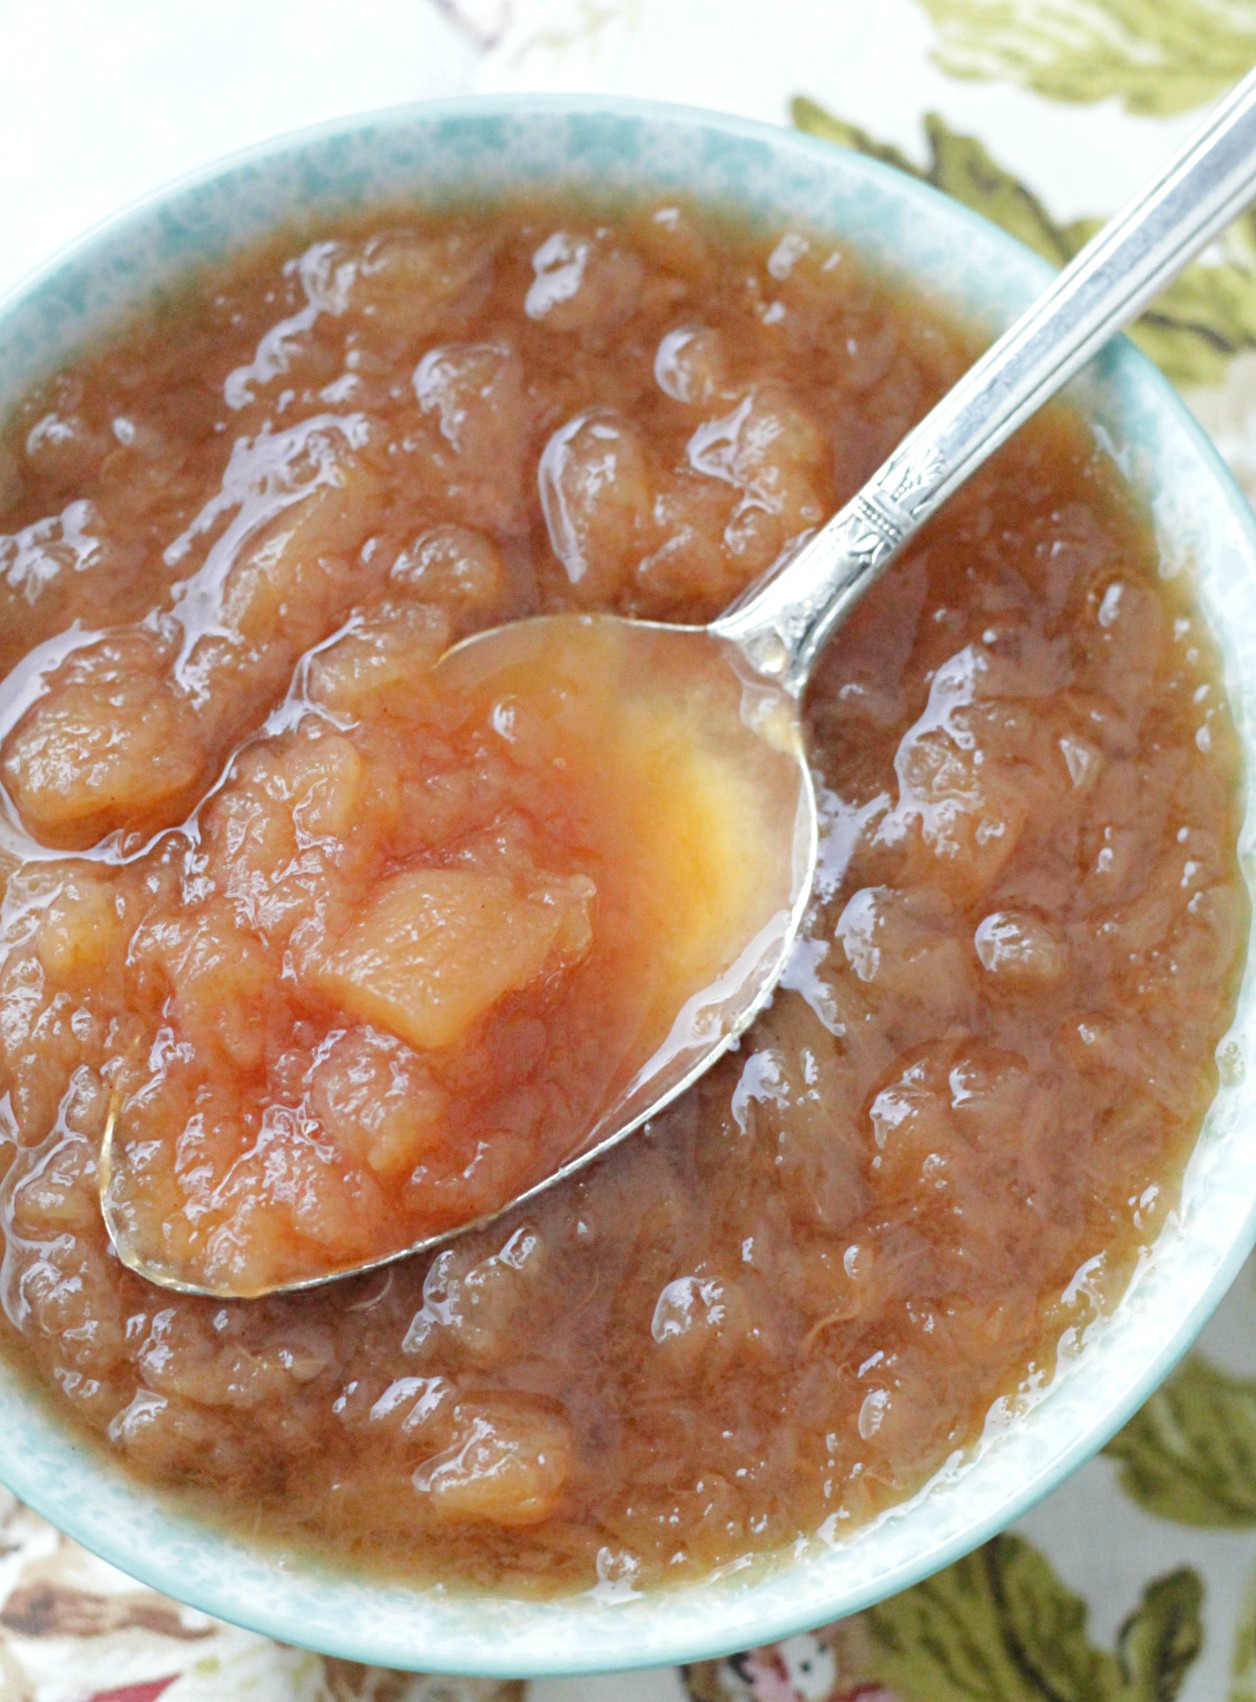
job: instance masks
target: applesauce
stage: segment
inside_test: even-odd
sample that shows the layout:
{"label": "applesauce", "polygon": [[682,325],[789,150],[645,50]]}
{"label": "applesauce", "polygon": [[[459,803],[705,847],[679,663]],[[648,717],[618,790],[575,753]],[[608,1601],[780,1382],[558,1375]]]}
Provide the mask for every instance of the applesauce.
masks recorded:
{"label": "applesauce", "polygon": [[[580,1179],[440,1251],[325,1290],[250,1302],[170,1294],[124,1269],[103,1230],[96,1161],[116,1104],[154,1216],[227,1251],[349,1237],[393,1201],[428,1153],[448,1153],[465,1104],[495,1107],[449,1174],[492,1168],[510,1128],[533,1150],[600,1051],[550,1047],[551,1020],[596,927],[596,879],[564,860],[579,835],[540,806],[486,733],[473,756],[417,714],[425,669],[458,637],[527,614],[608,609],[665,621],[704,622],[849,495],[967,362],[967,338],[815,232],[748,233],[687,208],[533,204],[430,218],[411,208],[275,239],[136,322],[19,405],[0,453],[0,764],[4,901],[0,916],[0,1295],[12,1348],[67,1411],[143,1478],[172,1485],[261,1537],[401,1573],[527,1592],[660,1583],[866,1520],[976,1438],[993,1402],[1049,1375],[1060,1335],[1112,1301],[1165,1213],[1215,1084],[1248,914],[1236,857],[1238,749],[1206,631],[1103,449],[1063,410],[1026,427],[935,521],[830,646],[806,705],[822,818],[821,879],[782,992],[740,1046],[697,1089]],[[379,958],[402,926],[419,963],[433,906],[458,921],[476,976],[451,1030]]]}

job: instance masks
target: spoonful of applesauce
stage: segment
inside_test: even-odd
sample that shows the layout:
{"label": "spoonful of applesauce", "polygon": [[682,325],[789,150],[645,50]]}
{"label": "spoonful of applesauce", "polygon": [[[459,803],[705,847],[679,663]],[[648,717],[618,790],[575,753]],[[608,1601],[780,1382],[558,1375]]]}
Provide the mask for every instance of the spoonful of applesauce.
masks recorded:
{"label": "spoonful of applesauce", "polygon": [[[289,972],[318,1008],[336,1013],[315,1053],[315,1085],[265,1108],[259,1124],[233,1125],[172,1041],[158,1089],[117,1075],[100,1161],[100,1197],[107,1229],[124,1264],[160,1286],[227,1297],[295,1290],[370,1269],[449,1239],[568,1177],[660,1112],[729,1049],[770,999],[790,955],[817,869],[817,815],[799,704],[819,651],[859,598],[950,494],[1256,193],[1256,72],[1221,104],[1195,139],[1108,225],[906,439],[847,506],[705,629],[582,614],[540,617],[478,633],[416,671],[404,716],[387,731],[406,751],[405,786],[445,811],[453,838],[380,863],[352,905],[330,906],[321,931],[289,954]],[[334,816],[343,772],[360,758],[328,745],[317,808]]]}

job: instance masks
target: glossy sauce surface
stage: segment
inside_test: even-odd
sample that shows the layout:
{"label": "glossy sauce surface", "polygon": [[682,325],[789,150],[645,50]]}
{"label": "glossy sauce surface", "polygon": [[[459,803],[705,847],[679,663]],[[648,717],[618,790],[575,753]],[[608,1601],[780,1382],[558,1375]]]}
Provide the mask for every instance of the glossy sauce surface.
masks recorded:
{"label": "glossy sauce surface", "polygon": [[[1029,427],[949,507],[832,644],[806,706],[822,816],[821,880],[782,994],[708,1081],[577,1182],[441,1252],[321,1293],[245,1303],[170,1296],[123,1269],[102,1230],[95,1161],[115,1096],[158,1190],[179,1178],[187,1221],[217,1228],[215,1153],[253,1143],[259,1080],[389,1190],[446,1115],[448,1085],[429,1066],[448,1034],[378,970],[378,940],[437,900],[394,845],[441,847],[441,873],[502,880],[503,912],[457,1020],[485,1035],[483,987],[524,999],[553,950],[579,964],[590,874],[492,764],[430,760],[412,786],[414,682],[450,639],[527,613],[598,609],[702,622],[848,495],[966,362],[965,341],[814,234],[745,235],[677,208],[613,214],[538,206],[432,222],[413,212],[272,244],[24,402],[0,453],[0,772],[7,794],[0,971],[1,1299],[16,1353],[136,1473],[174,1483],[270,1540],[309,1543],[403,1572],[531,1591],[657,1582],[852,1524],[906,1493],[977,1434],[993,1402],[1050,1371],[1059,1335],[1113,1297],[1164,1214],[1214,1085],[1247,919],[1236,859],[1238,754],[1207,636],[1104,453],[1063,413]],[[490,1044],[489,1079],[540,1129],[536,1011]],[[272,1195],[311,1240],[355,1233],[337,1201],[293,1177]]]}

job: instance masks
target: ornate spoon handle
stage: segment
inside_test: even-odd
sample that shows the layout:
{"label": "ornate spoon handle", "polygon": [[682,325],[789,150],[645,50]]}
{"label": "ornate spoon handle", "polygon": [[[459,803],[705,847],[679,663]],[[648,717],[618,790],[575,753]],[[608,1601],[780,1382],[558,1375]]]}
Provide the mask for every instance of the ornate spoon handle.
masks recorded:
{"label": "ornate spoon handle", "polygon": [[1071,376],[1256,195],[1256,70],[1222,101],[1195,136],[1085,247],[1039,299],[985,354],[906,438],[852,500],[792,557],[751,587],[714,625],[714,631],[738,644],[756,668],[801,693],[821,647],[865,590],[874,582],[906,541],[1002,442]]}

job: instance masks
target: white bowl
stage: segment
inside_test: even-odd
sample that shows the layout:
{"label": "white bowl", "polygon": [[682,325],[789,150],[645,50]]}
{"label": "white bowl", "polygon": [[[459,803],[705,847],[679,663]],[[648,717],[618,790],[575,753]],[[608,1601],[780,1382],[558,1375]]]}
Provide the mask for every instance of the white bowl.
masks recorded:
{"label": "white bowl", "polygon": [[[1187,1172],[1182,1199],[1115,1311],[1069,1345],[1050,1389],[912,1499],[853,1536],[831,1545],[820,1538],[753,1568],[639,1597],[611,1590],[543,1603],[375,1582],[297,1554],[279,1555],[196,1521],[173,1498],[137,1484],[100,1448],[69,1427],[22,1375],[0,1363],[0,1476],[27,1502],[79,1541],[138,1578],[196,1607],[285,1640],[365,1662],[486,1675],[577,1673],[700,1659],[841,1617],[914,1582],[1005,1527],[1097,1450],[1138,1407],[1187,1347],[1245,1259],[1256,1229],[1256,1082],[1242,1067],[1256,1059],[1256,962],[1249,960],[1219,1090]],[[155,198],[96,232],[0,304],[0,402],[11,399],[196,262],[223,255],[288,222],[407,197],[426,204],[545,186],[608,193],[684,194],[781,225],[796,222],[838,234],[876,268],[912,279],[949,311],[996,330],[1041,288],[1049,273],[1041,261],[959,205],[882,165],[787,131],[667,106],[580,97],[523,97],[411,107],[341,123],[241,156]],[[1167,564],[1193,574],[1204,610],[1224,653],[1227,683],[1250,765],[1256,749],[1256,521],[1207,441],[1164,381],[1127,343],[1112,346],[1072,390],[1153,512]],[[1242,866],[1253,869],[1249,807]]]}

